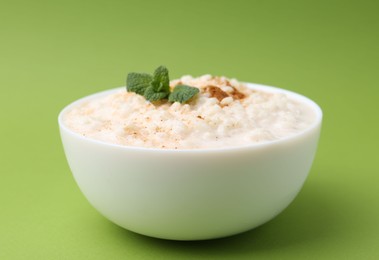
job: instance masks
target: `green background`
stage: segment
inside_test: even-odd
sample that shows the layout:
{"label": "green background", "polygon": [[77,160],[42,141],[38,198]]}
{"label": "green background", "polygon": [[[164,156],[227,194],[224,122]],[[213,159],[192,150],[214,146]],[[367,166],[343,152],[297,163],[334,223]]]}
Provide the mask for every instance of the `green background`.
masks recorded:
{"label": "green background", "polygon": [[[1,1],[0,3],[0,161],[0,259],[379,259],[379,172],[378,168],[379,98],[379,1],[106,1]],[[135,234],[113,225],[96,212],[81,194],[72,177],[64,156],[57,127],[57,115],[65,105],[83,96],[99,91],[124,85],[126,74],[131,71],[151,72],[162,63],[169,68],[173,79],[184,74],[200,75],[207,73],[232,77],[245,81],[277,86],[301,93],[316,101],[324,110],[324,122],[318,152],[309,177],[298,197],[283,213],[270,222],[252,231],[225,239],[197,242],[178,242],[154,239]]]}

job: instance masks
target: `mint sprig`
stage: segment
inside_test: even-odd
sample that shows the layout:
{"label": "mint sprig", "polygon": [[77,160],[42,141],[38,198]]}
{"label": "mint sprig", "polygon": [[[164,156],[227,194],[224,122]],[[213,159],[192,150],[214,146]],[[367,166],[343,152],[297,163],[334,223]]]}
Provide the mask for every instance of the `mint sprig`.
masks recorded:
{"label": "mint sprig", "polygon": [[170,93],[169,78],[168,69],[163,66],[159,66],[155,71],[149,86],[146,89],[143,95],[147,100],[152,101],[157,101],[166,98]]}
{"label": "mint sprig", "polygon": [[153,76],[149,74],[143,73],[130,73],[127,75],[126,86],[127,91],[136,93],[145,97],[147,100],[152,102],[164,99],[168,99],[169,102],[176,102],[185,103],[193,97],[199,92],[199,88],[192,87],[185,85],[177,85],[170,94],[169,77],[168,69],[164,66],[160,66],[154,72]]}

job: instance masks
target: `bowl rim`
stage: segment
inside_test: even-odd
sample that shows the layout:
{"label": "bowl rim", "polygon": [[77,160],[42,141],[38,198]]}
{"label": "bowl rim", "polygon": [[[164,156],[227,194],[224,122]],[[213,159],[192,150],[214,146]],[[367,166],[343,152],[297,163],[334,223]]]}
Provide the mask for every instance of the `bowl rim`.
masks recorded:
{"label": "bowl rim", "polygon": [[212,152],[212,153],[232,151],[237,151],[249,149],[255,149],[266,148],[270,146],[277,145],[294,140],[306,135],[321,126],[323,115],[322,110],[318,104],[309,98],[305,96],[295,92],[277,87],[254,83],[244,82],[240,82],[248,87],[248,88],[266,91],[273,93],[282,93],[288,95],[290,99],[298,101],[298,102],[307,104],[315,114],[315,119],[308,127],[299,132],[279,139],[247,144],[245,145],[210,148],[180,149],[165,149],[150,147],[144,147],[125,145],[107,142],[84,136],[79,133],[72,130],[64,124],[63,116],[73,107],[85,101],[125,89],[125,86],[110,89],[98,92],[85,96],[74,101],[65,106],[58,114],[58,124],[61,132],[64,131],[84,141],[128,151],[156,152],[163,153],[208,153]]}

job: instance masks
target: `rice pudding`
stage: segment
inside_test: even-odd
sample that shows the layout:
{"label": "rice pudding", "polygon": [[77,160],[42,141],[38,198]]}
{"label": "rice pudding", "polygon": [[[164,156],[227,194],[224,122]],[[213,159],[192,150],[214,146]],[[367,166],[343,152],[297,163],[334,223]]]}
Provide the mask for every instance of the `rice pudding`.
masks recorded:
{"label": "rice pudding", "polygon": [[154,102],[147,101],[144,97],[133,92],[128,92],[123,88],[117,89],[104,95],[97,95],[93,98],[80,102],[64,114],[63,121],[66,126],[73,131],[86,137],[109,143],[127,146],[166,149],[201,149],[242,146],[271,141],[281,139],[303,131],[315,121],[315,114],[309,106],[285,93],[255,88],[246,83],[242,83],[234,79],[205,75],[197,78],[189,76],[184,76],[169,83],[172,90],[176,85],[183,84],[199,88],[199,93],[185,104],[162,101]]}

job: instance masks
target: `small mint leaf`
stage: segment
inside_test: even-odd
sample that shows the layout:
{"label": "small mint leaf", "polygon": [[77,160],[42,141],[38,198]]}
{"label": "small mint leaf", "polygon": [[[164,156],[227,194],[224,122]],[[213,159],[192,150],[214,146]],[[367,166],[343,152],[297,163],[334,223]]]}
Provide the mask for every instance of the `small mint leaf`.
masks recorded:
{"label": "small mint leaf", "polygon": [[169,101],[172,102],[177,102],[184,103],[191,99],[193,97],[198,93],[199,93],[199,89],[195,87],[191,87],[186,85],[177,85],[169,96]]}
{"label": "small mint leaf", "polygon": [[155,92],[165,92],[169,93],[170,92],[169,81],[169,75],[167,67],[161,66],[155,70],[151,84]]}
{"label": "small mint leaf", "polygon": [[129,73],[127,76],[127,80],[126,85],[127,91],[132,92],[134,92],[138,94],[143,95],[145,91],[150,85],[151,81],[152,83],[153,78],[150,74],[144,73]]}
{"label": "small mint leaf", "polygon": [[167,97],[169,94],[169,92],[156,92],[152,86],[150,86],[145,90],[144,94],[143,94],[146,99],[146,100],[151,101],[151,102],[156,101],[167,98]]}

